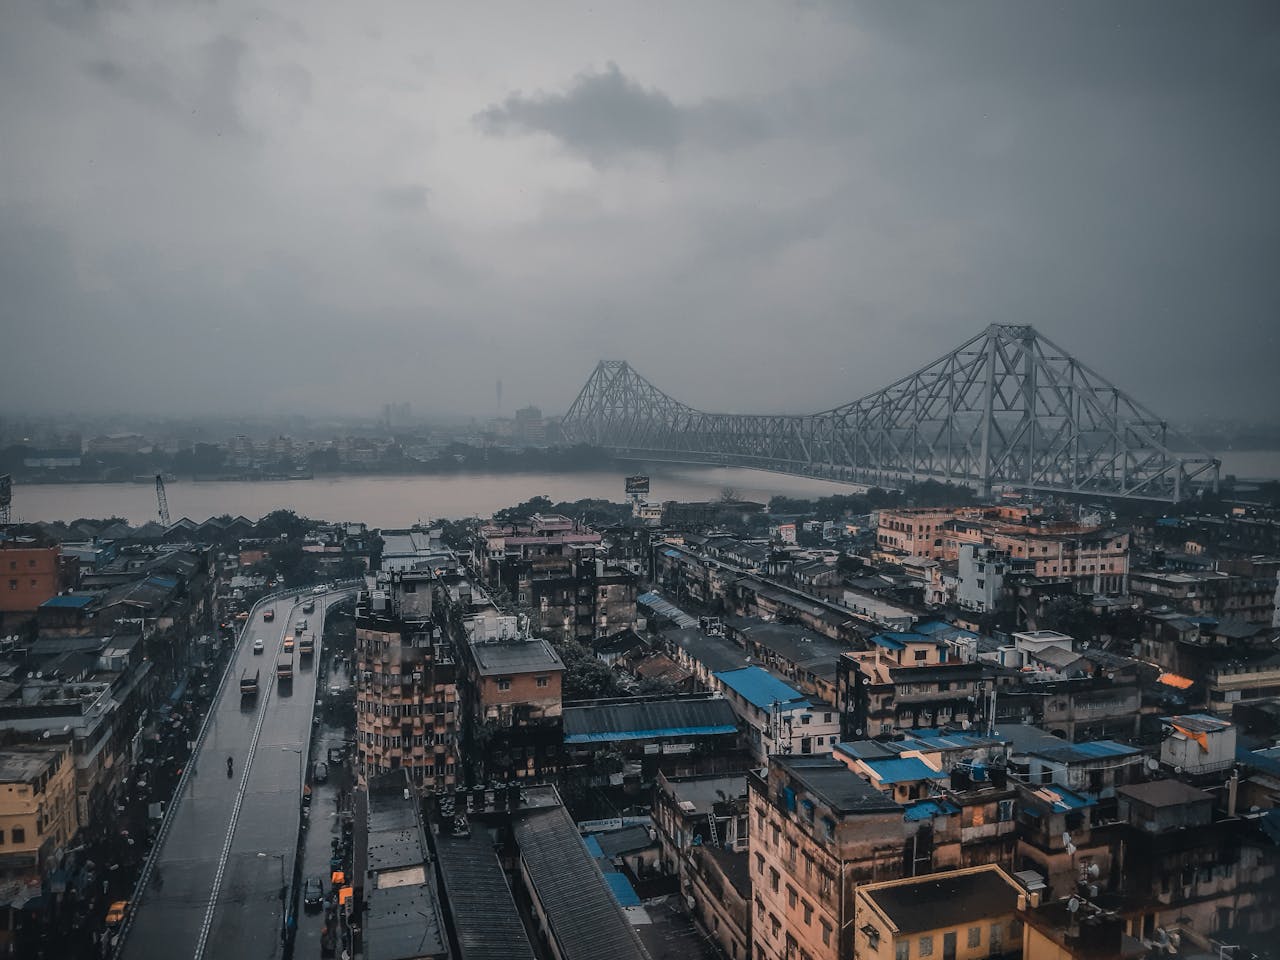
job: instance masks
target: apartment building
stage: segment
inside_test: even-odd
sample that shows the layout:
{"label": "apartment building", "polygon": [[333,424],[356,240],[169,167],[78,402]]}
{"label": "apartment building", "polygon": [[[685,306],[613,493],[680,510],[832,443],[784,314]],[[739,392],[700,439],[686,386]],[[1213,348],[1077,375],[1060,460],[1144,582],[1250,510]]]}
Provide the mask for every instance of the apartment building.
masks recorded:
{"label": "apartment building", "polygon": [[902,806],[883,796],[840,762],[829,757],[774,756],[764,774],[748,774],[750,814],[750,864],[753,895],[751,929],[753,956],[762,960],[805,958],[809,960],[846,960],[853,955],[855,895],[858,885],[901,877],[903,866],[904,827]]}
{"label": "apartment building", "polygon": [[1021,955],[1022,924],[1015,914],[1022,888],[998,866],[988,865],[865,885],[856,890],[854,957],[860,960],[990,960]]}
{"label": "apartment building", "polygon": [[464,647],[466,680],[462,693],[469,756],[484,768],[480,771],[486,779],[540,778],[557,772],[563,741],[562,716],[562,684],[565,665],[548,640],[528,635],[514,617],[500,617],[495,621],[477,619]]}
{"label": "apartment building", "polygon": [[880,511],[877,528],[878,554],[891,558],[918,556],[938,560],[957,561],[962,545],[971,544],[993,550],[1040,577],[1066,578],[1078,594],[1119,594],[1127,591],[1129,566],[1129,533],[1109,526],[1042,522],[1028,513],[1011,513],[1009,508],[966,508],[947,509],[908,509]]}
{"label": "apartment building", "polygon": [[16,744],[0,749],[0,881],[38,882],[68,845],[80,825],[77,807],[75,770],[70,743],[51,746]]}
{"label": "apartment building", "polygon": [[403,768],[415,785],[442,790],[459,782],[459,741],[461,733],[454,640],[432,620],[434,574],[428,571],[406,571],[379,575],[375,590],[360,593],[356,608],[356,690],[358,766],[362,780]]}

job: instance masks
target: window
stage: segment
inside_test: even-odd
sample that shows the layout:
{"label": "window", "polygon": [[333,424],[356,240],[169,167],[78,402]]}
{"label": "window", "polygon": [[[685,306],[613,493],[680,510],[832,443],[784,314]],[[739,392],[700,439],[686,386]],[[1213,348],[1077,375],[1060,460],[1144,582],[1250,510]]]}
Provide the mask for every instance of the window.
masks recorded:
{"label": "window", "polygon": [[833,928],[826,919],[821,920],[822,936],[822,941],[824,945],[830,945]]}
{"label": "window", "polygon": [[919,957],[931,957],[933,953],[933,935],[924,935],[919,938]]}
{"label": "window", "polygon": [[21,827],[14,827],[12,830],[12,841],[15,843],[23,843],[25,840],[25,829]]}
{"label": "window", "polygon": [[497,681],[497,684],[499,691],[509,691],[511,688],[511,680],[508,678],[502,678]]}
{"label": "window", "polygon": [[763,875],[764,869],[764,863],[763,856],[759,853],[755,853],[756,871],[758,874]]}
{"label": "window", "polygon": [[772,936],[776,939],[779,935],[781,928],[781,924],[778,918],[774,914],[770,913],[769,918],[770,920]]}
{"label": "window", "polygon": [[9,579],[9,589],[12,591],[16,591],[18,588],[18,583],[17,579]]}
{"label": "window", "polygon": [[811,715],[806,713],[801,716],[801,725],[808,725],[811,721]]}
{"label": "window", "polygon": [[788,907],[791,909],[795,909],[798,898],[796,889],[788,883],[786,890]]}
{"label": "window", "polygon": [[812,905],[806,901],[803,905],[803,917],[805,925],[811,925],[813,910]]}
{"label": "window", "polygon": [[536,686],[540,688],[544,688],[549,686],[549,677],[544,676],[536,677]]}
{"label": "window", "polygon": [[913,654],[915,661],[926,661],[928,657],[928,650],[915,650]]}
{"label": "window", "polygon": [[895,960],[910,960],[910,942],[906,940],[902,940],[895,943]]}
{"label": "window", "polygon": [[981,928],[976,926],[968,928],[967,945],[970,948],[979,948],[981,945]]}
{"label": "window", "polygon": [[1002,947],[1002,927],[999,923],[990,925],[989,953],[994,954],[999,953]]}
{"label": "window", "polygon": [[773,892],[777,892],[779,889],[779,883],[780,877],[779,873],[776,869],[771,867],[770,870],[770,886]]}
{"label": "window", "polygon": [[827,724],[832,723],[832,713],[823,713],[823,722]]}

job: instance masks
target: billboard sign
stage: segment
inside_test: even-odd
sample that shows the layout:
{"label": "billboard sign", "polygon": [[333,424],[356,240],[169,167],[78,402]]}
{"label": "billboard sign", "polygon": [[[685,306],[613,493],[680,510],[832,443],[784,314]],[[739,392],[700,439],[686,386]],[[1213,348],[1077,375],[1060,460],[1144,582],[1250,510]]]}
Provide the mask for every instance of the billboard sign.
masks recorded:
{"label": "billboard sign", "polygon": [[627,495],[632,496],[648,495],[650,488],[650,477],[642,475],[633,476],[627,477],[625,481],[625,490]]}

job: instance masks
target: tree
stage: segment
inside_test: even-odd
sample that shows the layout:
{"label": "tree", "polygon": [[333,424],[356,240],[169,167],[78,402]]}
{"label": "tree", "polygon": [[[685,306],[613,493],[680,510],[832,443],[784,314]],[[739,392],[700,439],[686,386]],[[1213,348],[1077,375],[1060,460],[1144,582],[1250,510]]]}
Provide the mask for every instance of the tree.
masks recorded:
{"label": "tree", "polygon": [[563,699],[567,701],[615,697],[623,693],[618,677],[608,665],[597,659],[589,648],[578,642],[566,642],[557,646],[557,650],[566,666],[563,682]]}
{"label": "tree", "polygon": [[727,485],[720,490],[719,502],[725,504],[733,504],[740,503],[742,499],[741,491],[732,486]]}

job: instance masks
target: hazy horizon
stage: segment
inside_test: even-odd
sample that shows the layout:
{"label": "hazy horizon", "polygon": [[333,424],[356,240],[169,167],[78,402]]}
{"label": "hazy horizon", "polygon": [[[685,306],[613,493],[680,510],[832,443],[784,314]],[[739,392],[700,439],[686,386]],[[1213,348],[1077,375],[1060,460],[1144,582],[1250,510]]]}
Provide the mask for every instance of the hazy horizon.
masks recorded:
{"label": "hazy horizon", "polygon": [[996,323],[1027,323],[1167,419],[1243,418],[1280,408],[1277,184],[1280,9],[1269,3],[746,4],[730,2],[591,5],[313,4],[297,19],[268,5],[14,0],[0,36],[0,285],[5,366],[0,403],[9,416],[80,410],[242,416],[374,416],[383,402],[411,402],[415,415],[493,416],[501,378],[505,414],[529,403],[562,414],[599,359],[624,359],[671,396],[707,411],[805,413],[872,393]]}

